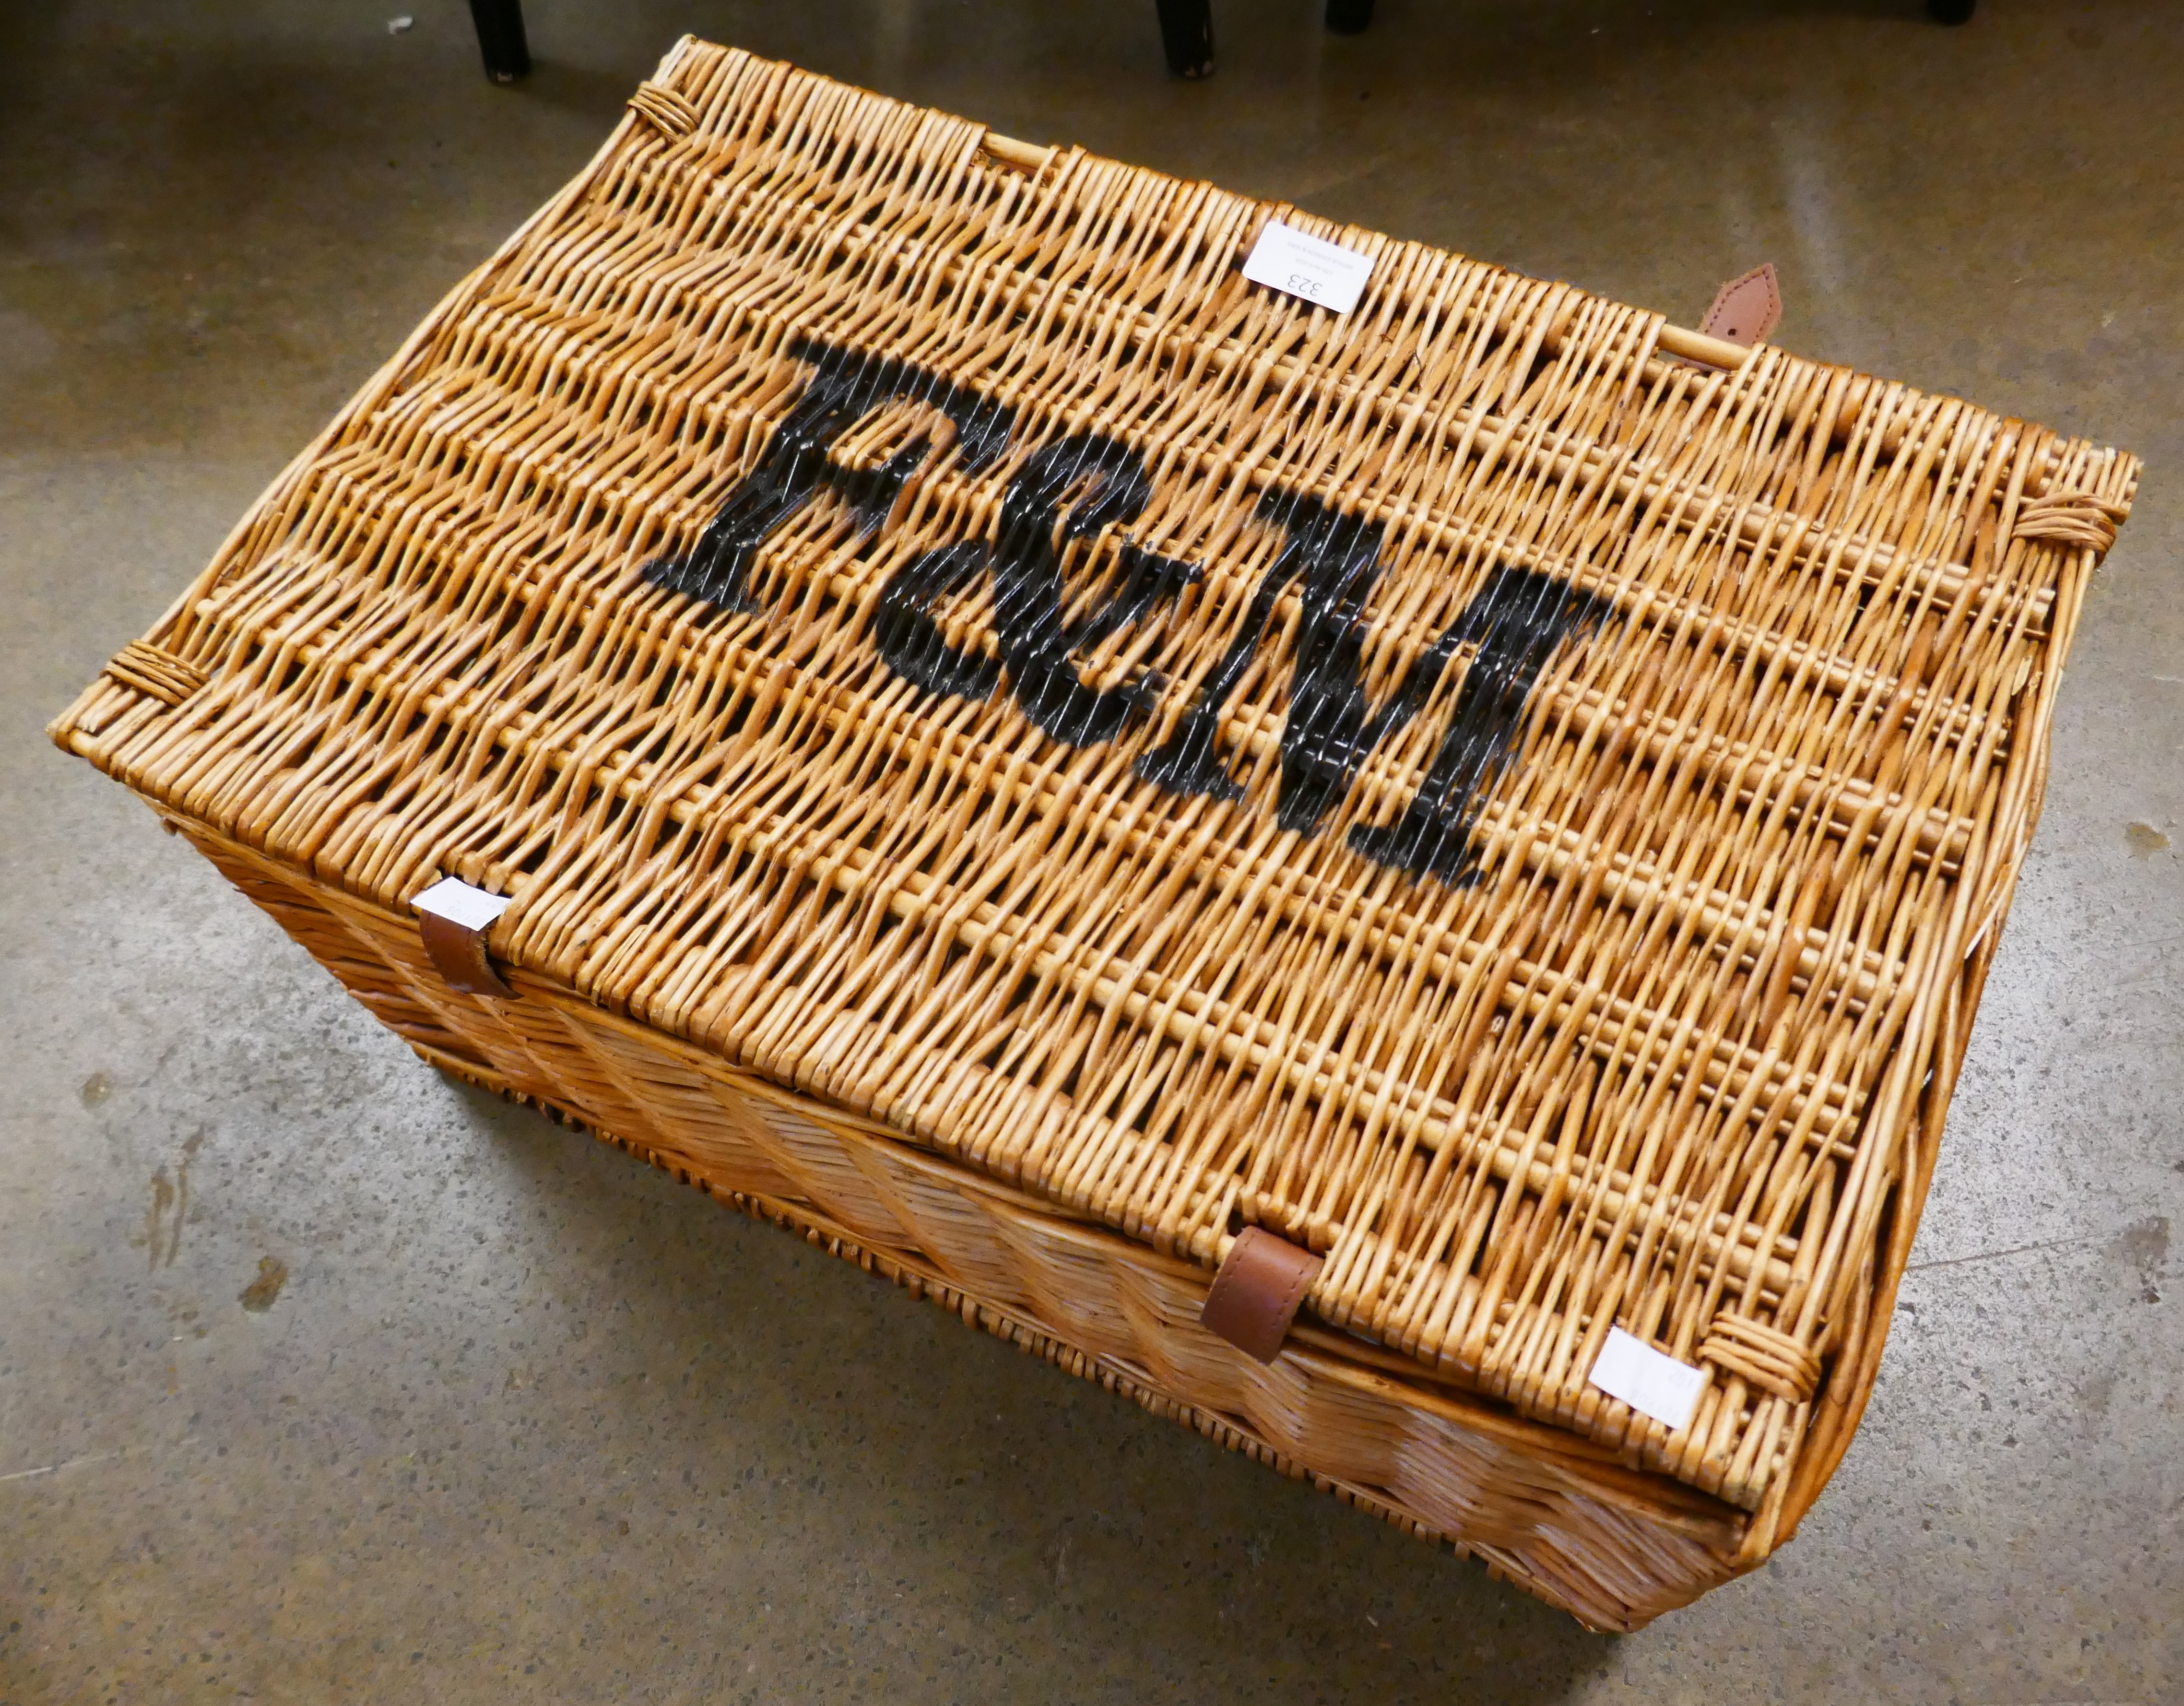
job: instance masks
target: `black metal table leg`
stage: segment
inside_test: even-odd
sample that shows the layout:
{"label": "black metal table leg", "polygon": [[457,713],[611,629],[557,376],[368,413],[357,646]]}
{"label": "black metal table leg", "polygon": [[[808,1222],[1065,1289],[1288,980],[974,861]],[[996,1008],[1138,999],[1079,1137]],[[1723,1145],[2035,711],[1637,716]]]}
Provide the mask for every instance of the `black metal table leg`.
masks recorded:
{"label": "black metal table leg", "polygon": [[510,84],[527,75],[531,66],[520,0],[469,0],[485,70],[493,82]]}
{"label": "black metal table leg", "polygon": [[1970,20],[1976,8],[1976,0],[1927,0],[1927,10],[1935,21],[1946,25],[1961,25]]}
{"label": "black metal table leg", "polygon": [[1167,59],[1172,73],[1187,79],[1199,79],[1212,75],[1213,54],[1211,0],[1156,0]]}
{"label": "black metal table leg", "polygon": [[1342,34],[1362,33],[1369,25],[1373,15],[1374,0],[1327,0],[1325,13],[1325,26],[1329,31]]}

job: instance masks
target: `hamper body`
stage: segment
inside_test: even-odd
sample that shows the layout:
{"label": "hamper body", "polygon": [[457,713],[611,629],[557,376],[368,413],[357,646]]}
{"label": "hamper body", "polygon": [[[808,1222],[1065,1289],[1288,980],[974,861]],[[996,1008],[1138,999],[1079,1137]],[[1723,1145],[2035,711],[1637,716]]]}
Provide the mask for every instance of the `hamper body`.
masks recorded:
{"label": "hamper body", "polygon": [[1629,1630],[1729,1578],[1748,1524],[1744,1512],[1620,1463],[1618,1454],[1506,1413],[1342,1335],[1306,1329],[1270,1369],[1199,1325],[1206,1274],[907,1143],[876,1123],[855,1120],[518,972],[515,1001],[490,1006],[449,991],[418,945],[414,921],[322,886],[205,828],[170,817],[170,822],[427,1062],[462,1079],[559,1113],[737,1206],[777,1223],[1049,1361],[1427,1539],[1451,1542],[1598,1630]]}
{"label": "hamper body", "polygon": [[[2131,459],[1769,348],[1724,354],[1585,293],[907,108],[739,54],[686,42],[589,170],[461,288],[252,513],[197,587],[55,725],[58,739],[132,785],[429,1062],[555,1111],[1084,1375],[1487,1564],[1599,1628],[1631,1628],[1758,1562],[1788,1536],[1842,1453],[1868,1393],[1981,986],[2037,806],[2052,698],[2085,583],[2131,498]],[[1209,1278],[1249,1224],[1325,1257],[1282,1353],[1263,1366],[1199,1324]],[[1241,278],[1251,240],[1277,215],[1373,255],[1366,297],[1338,316]],[[514,900],[489,939],[507,993],[454,989],[421,941],[411,898],[449,875]],[[1587,1378],[1612,1328],[1704,1375],[1687,1424],[1634,1409]]]}

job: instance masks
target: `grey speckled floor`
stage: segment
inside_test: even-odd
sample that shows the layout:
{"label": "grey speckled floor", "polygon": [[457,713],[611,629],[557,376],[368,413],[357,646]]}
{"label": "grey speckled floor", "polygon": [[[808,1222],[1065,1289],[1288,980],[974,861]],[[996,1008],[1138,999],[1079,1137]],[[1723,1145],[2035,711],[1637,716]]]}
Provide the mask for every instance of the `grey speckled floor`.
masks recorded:
{"label": "grey speckled floor", "polygon": [[[2184,1699],[2184,1266],[2170,1238],[2184,1210],[2184,9],[2152,0],[1988,0],[1970,28],[1942,31],[1900,0],[1396,0],[1364,39],[1324,37],[1306,0],[1222,0],[1223,70],[1203,86],[1163,79],[1146,0],[843,0],[827,8],[533,0],[538,75],[518,92],[488,88],[452,0],[392,35],[380,6],[242,0],[133,8],[107,0],[0,13],[0,1701],[1017,1700],[2148,1703]],[[428,1073],[116,787],[43,744],[41,724],[187,580],[258,489],[456,276],[588,157],[628,89],[684,28],[992,121],[1355,218],[1695,317],[1720,278],[1771,256],[1791,302],[1782,342],[2130,446],[2150,463],[2138,514],[2097,586],[2064,694],[2048,806],[1996,970],[1884,1371],[1862,1436],[1798,1541],[1769,1569],[1630,1639],[1602,1639],[1455,1562],[1027,1359],[594,1144]]]}

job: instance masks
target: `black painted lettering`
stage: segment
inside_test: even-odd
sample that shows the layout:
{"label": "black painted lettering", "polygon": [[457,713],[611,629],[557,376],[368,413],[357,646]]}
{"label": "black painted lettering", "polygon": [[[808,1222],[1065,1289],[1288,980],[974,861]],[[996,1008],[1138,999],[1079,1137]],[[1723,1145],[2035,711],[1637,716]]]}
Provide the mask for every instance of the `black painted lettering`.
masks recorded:
{"label": "black painted lettering", "polygon": [[[864,534],[878,532],[917,466],[954,438],[964,466],[973,471],[990,465],[1005,448],[1012,426],[1012,411],[912,365],[802,341],[792,348],[792,357],[813,369],[795,404],[776,427],[755,468],[736,485],[688,556],[656,559],[645,571],[654,583],[733,610],[752,610],[749,577],[756,555],[769,537],[826,488],[850,503]],[[949,422],[949,431],[911,443],[876,470],[844,469],[829,460],[834,443],[878,408],[904,400],[931,407]]]}
{"label": "black painted lettering", "polygon": [[1065,622],[1062,569],[1067,544],[1136,518],[1151,492],[1140,460],[1127,445],[1097,435],[1082,433],[1043,447],[1028,458],[1004,494],[997,534],[989,560],[982,546],[965,543],[930,551],[898,573],[881,597],[875,627],[879,654],[890,667],[931,691],[984,697],[998,684],[995,661],[948,645],[930,611],[939,598],[969,589],[989,566],[992,574],[992,625],[1011,690],[1028,717],[1051,738],[1075,746],[1111,739],[1143,708],[1145,691],[1135,684],[1095,690],[1082,681],[1074,658],[1170,599],[1195,575],[1194,569],[1123,541],[1121,546],[1122,584],[1112,595],[1074,623]]}
{"label": "black painted lettering", "polygon": [[1168,740],[1140,757],[1135,773],[1169,791],[1235,799],[1242,790],[1217,751],[1220,715],[1247,672],[1284,590],[1299,581],[1302,607],[1289,711],[1282,739],[1282,778],[1278,809],[1283,827],[1309,831],[1346,789],[1368,749],[1357,747],[1368,716],[1358,669],[1364,631],[1363,609],[1376,575],[1384,530],[1303,496],[1269,491],[1257,506],[1262,518],[1284,529],[1284,544],[1262,577],[1243,621],[1219,661],[1182,713]]}
{"label": "black painted lettering", "polygon": [[873,619],[873,633],[878,655],[889,669],[932,694],[984,700],[1000,686],[1000,662],[978,651],[950,646],[931,613],[933,605],[944,597],[967,592],[984,577],[989,566],[989,549],[981,542],[966,541],[927,551],[893,575],[880,594]]}
{"label": "black painted lettering", "polygon": [[1044,447],[1028,460],[1004,495],[995,552],[994,622],[1013,692],[1026,715],[1051,738],[1075,746],[1112,739],[1143,706],[1144,694],[1134,684],[1095,690],[1083,682],[1072,654],[1096,644],[1178,591],[1194,574],[1187,566],[1134,549],[1125,552],[1123,587],[1116,597],[1073,625],[1064,624],[1062,565],[1067,541],[1093,538],[1107,526],[1126,524],[1141,513],[1150,498],[1150,484],[1139,457],[1126,444],[1094,434],[1079,434]]}
{"label": "black painted lettering", "polygon": [[1556,577],[1504,566],[1496,570],[1454,625],[1414,664],[1384,713],[1391,728],[1407,722],[1431,694],[1449,664],[1463,647],[1475,647],[1435,758],[1418,790],[1396,822],[1382,828],[1356,826],[1349,835],[1351,847],[1378,862],[1460,886],[1477,881],[1478,869],[1470,835],[1487,794],[1522,735],[1530,695],[1545,669],[1565,642],[1588,634],[1613,615],[1613,605]]}
{"label": "black painted lettering", "polygon": [[1496,570],[1451,627],[1412,664],[1379,711],[1370,712],[1362,683],[1366,605],[1376,579],[1384,531],[1302,496],[1268,493],[1260,514],[1285,529],[1284,546],[1264,574],[1238,632],[1167,741],[1139,759],[1137,774],[1168,790],[1234,799],[1242,791],[1217,750],[1221,713],[1252,662],[1284,591],[1296,583],[1301,607],[1281,742],[1278,821],[1284,828],[1309,833],[1341,802],[1374,746],[1407,727],[1426,706],[1451,664],[1468,650],[1474,651],[1435,757],[1418,792],[1394,825],[1352,828],[1350,845],[1376,861],[1457,884],[1476,880],[1468,839],[1480,805],[1519,736],[1531,688],[1563,644],[1604,622],[1612,607],[1550,577],[1507,567]]}
{"label": "black painted lettering", "polygon": [[[1258,513],[1285,536],[1222,657],[1193,694],[1168,739],[1139,759],[1136,774],[1167,791],[1235,799],[1242,790],[1217,747],[1221,715],[1251,669],[1283,595],[1295,585],[1301,604],[1280,749],[1277,818],[1284,828],[1310,834],[1341,804],[1373,749],[1415,721],[1461,656],[1471,655],[1422,786],[1392,824],[1351,828],[1350,846],[1377,862],[1456,884],[1477,880],[1471,834],[1485,799],[1521,738],[1532,689],[1562,646],[1609,620],[1612,605],[1535,571],[1500,567],[1449,628],[1415,661],[1376,713],[1364,694],[1362,655],[1385,529],[1299,494],[1268,491]],[[1004,494],[993,544],[967,539],[927,550],[894,573],[876,602],[872,633],[887,667],[930,693],[988,699],[1006,682],[1029,719],[1052,739],[1075,746],[1113,739],[1147,710],[1158,678],[1096,689],[1084,681],[1077,659],[1169,601],[1201,571],[1121,539],[1115,588],[1074,621],[1067,620],[1063,575],[1071,544],[1135,521],[1151,499],[1150,481],[1135,451],[1101,434],[1079,433],[1043,446],[1025,459]],[[736,484],[689,555],[648,565],[649,578],[727,609],[749,610],[751,566],[764,542],[825,489],[846,503],[865,536],[882,530],[919,466],[954,445],[965,470],[989,468],[1007,447],[1013,411],[911,365],[805,342],[792,351],[812,372],[749,474]],[[872,469],[844,468],[830,460],[834,445],[874,410],[900,401],[922,404],[945,421]],[[933,613],[944,600],[972,593],[990,577],[994,654],[950,644]]]}

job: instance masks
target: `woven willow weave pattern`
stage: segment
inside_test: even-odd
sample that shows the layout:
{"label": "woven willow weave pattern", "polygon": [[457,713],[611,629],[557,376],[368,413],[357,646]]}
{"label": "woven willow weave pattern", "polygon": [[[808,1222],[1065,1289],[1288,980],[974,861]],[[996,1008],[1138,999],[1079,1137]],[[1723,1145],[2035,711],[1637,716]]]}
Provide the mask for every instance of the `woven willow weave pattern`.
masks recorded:
{"label": "woven willow weave pattern", "polygon": [[1599,1630],[1630,1630],[1719,1584],[1752,1556],[1743,1514],[1661,1477],[1630,1472],[1607,1450],[1435,1382],[1339,1333],[1305,1325],[1273,1367],[1263,1367],[1199,1325],[1204,1274],[899,1140],[881,1128],[816,1108],[663,1034],[610,1014],[528,973],[514,973],[519,999],[488,1004],[451,992],[429,962],[413,919],[314,883],[198,825],[183,833],[426,1061],[475,1084],[576,1118],[622,1146],[1055,1363],[1428,1540],[1446,1541]]}
{"label": "woven willow weave pattern", "polygon": [[[452,297],[246,520],[195,588],[56,725],[56,737],[211,837],[389,913],[444,873],[516,897],[491,939],[524,989],[551,986],[1203,1270],[1248,1222],[1328,1253],[1305,1319],[1751,1514],[1746,1563],[1785,1536],[1840,1456],[1867,1392],[1982,977],[2037,810],[2053,694],[2087,581],[2133,496],[2132,458],[1763,346],[1731,371],[1666,354],[1659,318],[1576,290],[1086,155],[991,143],[983,128],[704,43],[682,44],[589,169]],[[1271,216],[1373,256],[1364,298],[1342,317],[1244,281],[1240,265]],[[1673,1435],[1585,1380],[1612,1324],[1709,1374],[1694,1422]]]}

